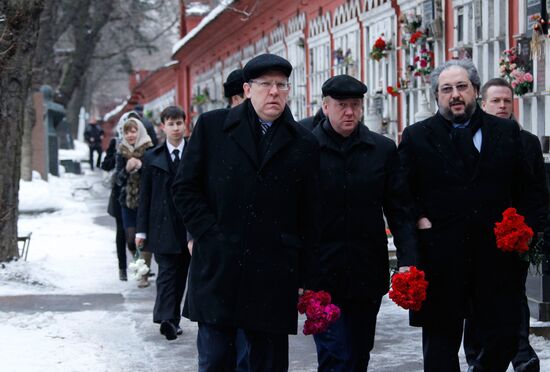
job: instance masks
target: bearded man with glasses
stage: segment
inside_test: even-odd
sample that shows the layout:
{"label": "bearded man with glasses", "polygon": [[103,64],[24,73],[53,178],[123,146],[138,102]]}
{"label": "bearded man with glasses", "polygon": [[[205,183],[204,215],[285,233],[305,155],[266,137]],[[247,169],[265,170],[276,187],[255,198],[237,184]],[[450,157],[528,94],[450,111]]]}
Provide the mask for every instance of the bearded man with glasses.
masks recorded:
{"label": "bearded man with glasses", "polygon": [[540,200],[544,198],[525,159],[517,125],[512,121],[487,114],[476,103],[481,80],[471,60],[454,60],[443,63],[432,72],[430,81],[439,109],[435,115],[404,130],[399,148],[402,163],[413,198],[419,244],[419,267],[425,271],[429,283],[426,300],[420,311],[410,311],[410,325],[422,327],[422,335],[425,371],[460,371],[458,353],[466,320],[470,331],[464,338],[475,337],[480,346],[470,364],[469,371],[505,371],[516,351],[523,293],[522,260],[518,254],[503,252],[497,248],[493,231],[495,223],[502,219],[502,212],[509,207],[515,207],[534,231],[540,231]]}
{"label": "bearded man with glasses", "polygon": [[286,103],[290,87],[288,79],[293,68],[288,61],[276,55],[264,54],[251,59],[243,68],[245,101],[236,107],[204,113],[199,117],[174,184],[174,198],[188,230],[195,240],[189,271],[187,299],[183,315],[199,324],[197,343],[199,358],[199,371],[235,371],[235,336],[238,329],[243,329],[247,344],[249,371],[288,371],[288,335],[297,333],[297,305],[299,288],[316,289],[316,249],[319,232],[317,222],[318,210],[319,147],[313,135],[296,123]]}

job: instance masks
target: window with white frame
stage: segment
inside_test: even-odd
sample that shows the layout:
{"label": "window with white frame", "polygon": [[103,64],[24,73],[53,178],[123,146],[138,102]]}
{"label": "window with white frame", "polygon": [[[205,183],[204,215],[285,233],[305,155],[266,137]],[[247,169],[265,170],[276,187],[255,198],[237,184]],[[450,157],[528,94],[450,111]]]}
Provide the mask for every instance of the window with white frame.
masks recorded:
{"label": "window with white frame", "polygon": [[290,109],[296,119],[301,120],[307,116],[306,97],[306,54],[304,42],[305,13],[301,14],[289,20],[286,29],[287,34],[285,38],[287,46],[288,59],[293,67],[293,71],[290,77],[291,89],[288,99]]}
{"label": "window with white frame", "polygon": [[360,29],[357,17],[360,11],[360,0],[354,0],[344,3],[334,11],[333,25],[331,30],[333,37],[333,49],[332,54],[334,70],[334,75],[345,74],[351,75],[358,79],[361,77],[360,60],[359,56],[361,51],[360,40]]}
{"label": "window with white frame", "polygon": [[331,20],[330,13],[327,12],[325,15],[318,17],[310,22],[308,43],[309,49],[309,76],[310,90],[309,94],[310,114],[312,115],[321,107],[322,93],[321,88],[323,83],[331,76],[330,72],[331,66],[331,43],[329,31]]}

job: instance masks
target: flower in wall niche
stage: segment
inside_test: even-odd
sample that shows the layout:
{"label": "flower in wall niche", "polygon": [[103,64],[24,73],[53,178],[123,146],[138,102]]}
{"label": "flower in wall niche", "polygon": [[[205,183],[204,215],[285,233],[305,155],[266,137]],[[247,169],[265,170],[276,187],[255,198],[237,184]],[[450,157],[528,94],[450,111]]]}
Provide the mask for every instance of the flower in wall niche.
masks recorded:
{"label": "flower in wall niche", "polygon": [[417,43],[421,43],[426,39],[426,35],[421,31],[415,31],[411,36],[409,40],[410,44],[416,45]]}
{"label": "flower in wall niche", "polygon": [[399,18],[399,22],[402,28],[402,32],[401,43],[403,47],[407,47],[411,45],[419,45],[426,40],[426,34],[420,30],[422,24],[422,20],[421,16],[413,12],[407,13],[402,13]]}
{"label": "flower in wall niche", "polygon": [[392,50],[392,47],[391,42],[387,42],[384,37],[384,33],[381,36],[377,38],[371,48],[370,57],[372,59],[378,61],[387,56],[388,52],[388,51]]}
{"label": "flower in wall niche", "polygon": [[[388,86],[386,90],[387,90],[387,93],[394,97],[395,97],[399,96],[399,92],[398,89],[392,86]],[[386,229],[386,232],[388,236],[391,236],[391,233],[389,229]]]}
{"label": "flower in wall niche", "polygon": [[540,14],[534,14],[529,17],[529,21],[533,22],[533,30],[531,38],[530,45],[531,57],[534,59],[539,59],[542,55],[542,46],[543,42],[542,38],[543,32],[543,28],[546,22],[545,21]]}
{"label": "flower in wall niche", "polygon": [[432,71],[434,60],[434,53],[426,48],[421,49],[419,54],[414,57],[414,65],[415,69],[414,72],[414,76],[421,77],[429,75]]}
{"label": "flower in wall niche", "polygon": [[546,22],[545,21],[540,14],[534,14],[529,17],[529,20],[533,22],[533,31],[535,32],[542,33],[543,31],[543,26]]}
{"label": "flower in wall niche", "polygon": [[516,47],[503,51],[503,55],[499,60],[500,76],[509,82],[513,88],[514,94],[521,96],[533,90],[534,77],[528,70],[527,66],[522,66],[521,61],[517,53]]}
{"label": "flower in wall niche", "polygon": [[410,13],[402,13],[399,18],[399,22],[403,28],[404,32],[407,33],[411,34],[413,33],[421,26],[422,22],[422,18],[420,15],[413,12],[408,12]]}

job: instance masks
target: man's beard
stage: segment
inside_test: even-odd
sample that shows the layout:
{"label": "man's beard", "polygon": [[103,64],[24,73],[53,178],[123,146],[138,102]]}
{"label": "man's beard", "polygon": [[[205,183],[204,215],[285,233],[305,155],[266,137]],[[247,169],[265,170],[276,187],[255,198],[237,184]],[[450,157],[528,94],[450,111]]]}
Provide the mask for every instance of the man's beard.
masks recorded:
{"label": "man's beard", "polygon": [[[467,103],[461,100],[457,100],[453,101],[449,101],[449,107],[445,108],[440,107],[439,109],[442,116],[453,123],[463,123],[469,120],[472,116],[475,110],[477,105],[475,100]],[[464,113],[460,114],[454,114],[450,107],[452,103],[457,101],[462,102],[466,105],[465,106]]]}

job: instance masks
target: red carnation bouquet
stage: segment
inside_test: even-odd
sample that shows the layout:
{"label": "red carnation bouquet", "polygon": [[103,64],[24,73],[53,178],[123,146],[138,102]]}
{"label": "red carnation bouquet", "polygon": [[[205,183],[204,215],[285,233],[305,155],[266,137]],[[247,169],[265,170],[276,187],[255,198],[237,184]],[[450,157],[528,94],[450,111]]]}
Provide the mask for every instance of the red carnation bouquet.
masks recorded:
{"label": "red carnation bouquet", "polygon": [[497,247],[505,252],[513,252],[524,253],[529,250],[529,243],[534,234],[532,229],[524,222],[524,218],[522,215],[518,214],[515,208],[507,208],[503,213],[503,218],[501,222],[496,222],[495,224],[494,231],[496,238]]}
{"label": "red carnation bouquet", "polygon": [[418,311],[420,310],[422,303],[426,298],[426,291],[429,283],[425,280],[425,274],[422,270],[418,270],[415,266],[411,266],[409,270],[410,271],[397,273],[392,276],[391,285],[391,289],[388,296],[399,306],[403,308]]}
{"label": "red carnation bouquet", "polygon": [[307,318],[305,322],[303,332],[305,335],[322,333],[327,329],[329,325],[335,322],[340,316],[340,309],[335,305],[331,303],[331,297],[329,293],[324,291],[307,291],[299,298],[298,309],[300,314],[306,314]]}

